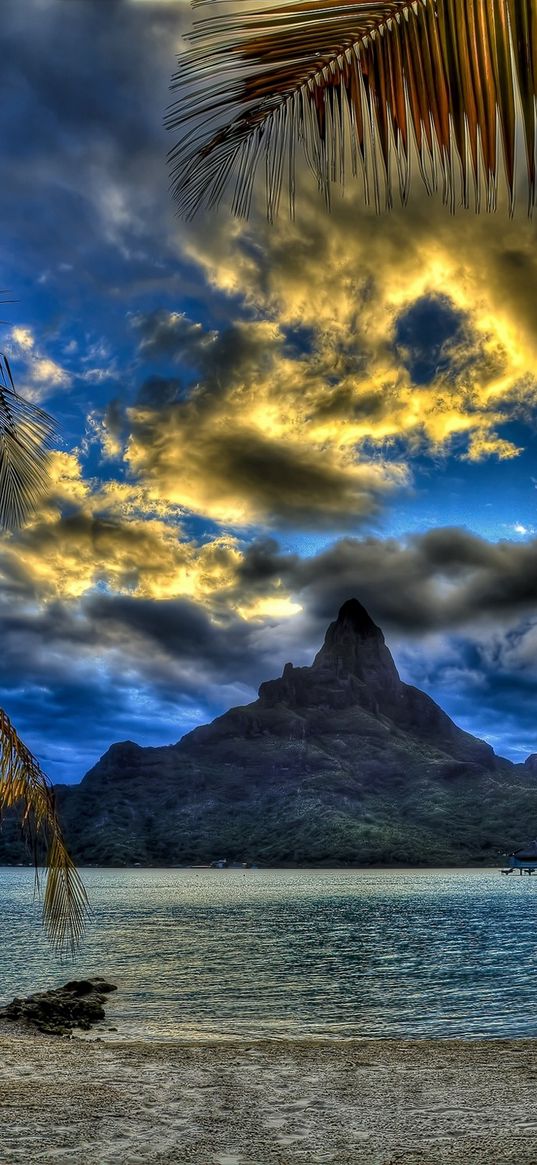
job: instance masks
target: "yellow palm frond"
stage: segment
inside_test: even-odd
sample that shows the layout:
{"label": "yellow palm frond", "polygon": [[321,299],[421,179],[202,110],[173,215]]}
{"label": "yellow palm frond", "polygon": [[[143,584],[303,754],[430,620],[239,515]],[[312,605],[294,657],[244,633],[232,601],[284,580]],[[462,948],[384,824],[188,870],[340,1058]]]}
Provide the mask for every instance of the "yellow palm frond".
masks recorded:
{"label": "yellow palm frond", "polygon": [[88,905],[86,893],[79,874],[67,850],[56,811],[53,789],[35,758],[19,737],[5,712],[0,709],[0,812],[13,809],[19,812],[23,831],[31,847],[37,872],[40,841],[46,846],[45,866],[47,871],[43,915],[46,930],[54,946],[59,952],[74,951],[83,933]]}
{"label": "yellow palm frond", "polygon": [[48,486],[48,462],[50,442],[54,429],[54,424],[48,414],[19,395],[15,390],[8,358],[0,352],[0,525],[7,529],[16,529],[28,518],[38,505]]}
{"label": "yellow palm frond", "polygon": [[401,198],[407,199],[411,159],[415,153],[426,187],[433,188],[440,176],[445,198],[453,203],[459,188],[466,205],[473,189],[477,207],[483,189],[489,210],[496,205],[498,177],[503,171],[511,205],[514,199],[518,103],[525,141],[530,206],[536,191],[537,0],[295,0],[273,7],[263,3],[250,10],[248,0],[236,0],[234,11],[199,20],[172,84],[181,94],[170,110],[166,123],[182,135],[170,154],[175,195],[180,212],[190,218],[203,205],[213,206],[230,192],[234,212],[245,216],[249,211],[256,172],[261,161],[265,163],[268,217],[276,215],[283,186],[287,188],[291,210],[294,206],[297,150],[302,149],[328,201],[332,183],[342,182],[349,164],[353,173],[362,168],[366,187],[372,177],[377,203],[383,189],[389,205],[392,198],[394,159]]}

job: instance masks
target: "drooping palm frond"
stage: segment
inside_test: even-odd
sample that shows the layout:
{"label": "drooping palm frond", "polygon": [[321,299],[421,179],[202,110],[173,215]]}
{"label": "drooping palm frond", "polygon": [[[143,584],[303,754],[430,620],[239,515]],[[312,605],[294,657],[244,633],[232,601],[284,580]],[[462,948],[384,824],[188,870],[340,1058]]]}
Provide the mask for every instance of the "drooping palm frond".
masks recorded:
{"label": "drooping palm frond", "polygon": [[47,413],[22,397],[16,392],[8,358],[0,352],[0,525],[7,529],[17,529],[37,507],[48,486],[48,460],[51,438],[54,431],[54,423]]}
{"label": "drooping palm frond", "polygon": [[46,850],[45,866],[47,872],[43,912],[45,928],[54,946],[59,952],[74,951],[83,933],[88,905],[86,893],[79,874],[67,850],[57,815],[53,790],[36,759],[19,737],[5,712],[0,709],[0,810],[16,809],[20,814],[22,829],[31,849],[37,872],[39,859],[39,843],[44,843]]}
{"label": "drooping palm frond", "polygon": [[530,206],[536,198],[537,0],[296,0],[274,7],[265,3],[249,9],[250,0],[235,0],[234,11],[199,20],[171,86],[181,91],[166,120],[171,129],[180,129],[181,138],[170,154],[175,196],[180,212],[190,218],[202,205],[215,206],[230,191],[234,213],[248,215],[256,172],[262,159],[266,169],[267,208],[270,219],[277,213],[283,185],[288,189],[291,211],[294,205],[297,149],[300,145],[327,200],[332,182],[343,181],[349,160],[353,174],[362,167],[367,195],[371,179],[378,204],[382,190],[391,203],[394,159],[401,198],[407,199],[411,158],[416,154],[425,185],[432,189],[440,178],[445,199],[454,202],[459,188],[465,205],[474,190],[477,209],[483,189],[489,210],[495,207],[499,174],[503,171],[511,205],[514,199],[518,106],[525,140]]}
{"label": "drooping palm frond", "polygon": [[[43,911],[45,927],[54,946],[61,952],[76,949],[83,933],[88,903],[83,883],[66,847],[55,806],[54,791],[34,756],[20,738],[5,712],[0,709],[0,819],[5,810],[20,810],[22,830],[29,844],[34,859],[37,883],[40,846],[44,845],[47,875]],[[48,486],[48,456],[54,424],[48,415],[16,392],[8,358],[0,352],[0,527],[17,529],[37,507]]]}

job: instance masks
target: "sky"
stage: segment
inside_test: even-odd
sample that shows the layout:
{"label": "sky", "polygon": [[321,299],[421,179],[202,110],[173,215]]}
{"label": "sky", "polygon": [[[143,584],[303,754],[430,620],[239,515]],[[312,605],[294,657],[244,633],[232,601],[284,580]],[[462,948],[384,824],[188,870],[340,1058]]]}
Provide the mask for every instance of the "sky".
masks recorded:
{"label": "sky", "polygon": [[426,690],[464,727],[516,762],[537,750],[535,699],[537,692],[537,220],[528,220],[523,196],[515,216],[451,212],[416,186],[406,207],[381,215],[364,206],[360,186],[349,183],[328,214],[305,170],[300,178],[295,219],[267,224],[261,191],[248,222],[232,218],[225,208],[185,223],[175,215],[165,157],[174,140],[163,127],[170,80],[192,16],[184,0],[2,0],[3,72],[0,286],[9,289],[0,336],[19,389],[58,420],[49,496],[23,531],[0,536],[1,703],[54,781],[77,782],[113,742],[129,738],[145,745],[167,744],[234,705],[254,700],[259,682],[279,674],[286,661],[309,664],[341,602],[357,596],[383,629],[403,679]]}

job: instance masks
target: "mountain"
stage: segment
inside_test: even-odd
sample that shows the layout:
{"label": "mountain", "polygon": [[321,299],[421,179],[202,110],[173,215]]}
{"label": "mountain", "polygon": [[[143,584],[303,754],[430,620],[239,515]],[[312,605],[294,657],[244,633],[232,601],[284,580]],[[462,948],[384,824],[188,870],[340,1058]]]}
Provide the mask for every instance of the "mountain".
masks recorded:
{"label": "mountain", "polygon": [[[434,864],[497,861],[499,855],[535,833],[537,810],[537,756],[518,766],[496,755],[490,746],[458,728],[428,695],[402,682],[382,633],[358,601],[352,598],[341,609],[311,667],[285,666],[281,677],[261,684],[256,702],[233,709],[169,747],[143,748],[129,741],[113,745],[78,786],[57,786],[59,809],[74,856],[82,864],[172,864],[205,862],[220,858],[263,863],[331,864],[406,863]],[[9,828],[0,844],[0,860],[17,860],[18,844]]]}

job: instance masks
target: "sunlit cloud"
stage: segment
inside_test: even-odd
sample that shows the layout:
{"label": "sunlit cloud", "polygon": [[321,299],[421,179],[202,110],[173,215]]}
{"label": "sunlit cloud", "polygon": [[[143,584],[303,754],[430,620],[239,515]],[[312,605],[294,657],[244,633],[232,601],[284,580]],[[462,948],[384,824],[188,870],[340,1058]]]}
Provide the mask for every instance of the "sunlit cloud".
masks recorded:
{"label": "sunlit cloud", "polygon": [[37,344],[34,333],[29,326],[16,326],[10,330],[10,355],[18,390],[32,401],[39,402],[58,391],[69,389],[72,378],[69,372],[53,358],[43,352]]}
{"label": "sunlit cloud", "polygon": [[38,386],[42,386],[49,389],[68,386],[70,379],[69,374],[56,362],[49,358],[38,358],[31,364],[31,379]]}
{"label": "sunlit cloud", "polygon": [[256,599],[248,605],[242,605],[237,608],[240,615],[247,620],[286,620],[300,613],[303,609],[300,603],[294,602],[290,596],[280,596],[276,595]]}
{"label": "sunlit cloud", "polygon": [[241,554],[236,539],[230,536],[217,536],[205,544],[185,537],[175,508],[154,504],[143,487],[114,480],[97,481],[85,478],[79,458],[75,453],[56,452],[52,457],[50,466],[51,486],[50,493],[40,512],[20,534],[7,540],[0,549],[0,564],[4,582],[14,584],[43,603],[59,599],[72,601],[95,589],[142,598],[164,599],[190,597],[203,602],[203,596],[222,591],[234,585]]}
{"label": "sunlit cloud", "polygon": [[378,511],[383,498],[408,486],[411,477],[405,462],[357,451],[360,427],[349,419],[318,417],[318,407],[327,396],[327,378],[333,365],[332,354],[291,352],[284,331],[271,321],[244,322],[219,335],[204,336],[203,332],[183,319],[165,322],[160,318],[146,323],[144,345],[164,345],[168,355],[181,355],[186,344],[188,358],[195,356],[202,376],[188,393],[173,384],[171,400],[164,383],[152,381],[141,393],[139,403],[127,411],[130,431],[124,456],[133,477],[143,482],[151,494],[231,526],[277,521],[297,525],[358,523]]}
{"label": "sunlit cloud", "polygon": [[16,345],[23,351],[31,351],[35,344],[35,338],[30,328],[24,327],[14,327],[11,331],[11,336],[14,343]]}
{"label": "sunlit cloud", "polygon": [[[529,290],[537,278],[534,225],[525,221],[506,222],[495,236],[490,217],[449,216],[434,200],[417,199],[412,206],[382,217],[362,208],[351,195],[327,215],[313,195],[303,194],[298,222],[279,221],[275,226],[235,224],[230,232],[220,220],[190,234],[185,243],[187,253],[203,266],[215,291],[238,295],[281,327],[310,329],[318,374],[317,386],[303,383],[312,406],[311,430],[319,440],[337,438],[347,444],[406,442],[412,454],[419,448],[448,452],[475,461],[486,458],[509,459],[518,453],[517,443],[501,434],[501,427],[515,416],[534,414],[536,398],[537,316]],[[418,306],[436,303],[453,313],[453,333],[434,354],[438,363],[427,380],[416,381],[408,343],[398,341],[401,324]],[[434,327],[425,333],[416,314],[415,343],[431,353],[436,341]]]}

